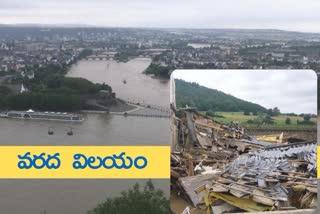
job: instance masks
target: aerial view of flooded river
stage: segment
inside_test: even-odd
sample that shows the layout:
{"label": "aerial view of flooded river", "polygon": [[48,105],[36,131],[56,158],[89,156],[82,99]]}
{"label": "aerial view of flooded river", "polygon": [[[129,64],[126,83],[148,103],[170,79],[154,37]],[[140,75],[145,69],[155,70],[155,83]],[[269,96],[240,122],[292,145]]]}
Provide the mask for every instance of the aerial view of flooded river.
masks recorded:
{"label": "aerial view of flooded river", "polygon": [[[169,145],[169,120],[165,118],[142,117],[99,114],[86,114],[83,122],[78,123],[9,119],[0,118],[0,141],[2,145]],[[138,182],[143,185],[147,180],[102,179],[98,180],[80,180],[0,180],[0,201],[1,213],[19,214],[23,213],[30,214],[59,214],[63,213],[74,214],[84,214],[106,198],[112,196],[119,195],[121,191],[126,190]],[[148,59],[133,59],[126,63],[119,63],[115,61],[81,61],[72,67],[68,76],[85,78],[93,82],[109,84],[118,97],[125,100],[165,107],[169,107],[169,85],[168,81],[156,79],[141,73],[152,62]],[[153,180],[156,187],[163,189],[167,196],[169,196],[169,180]],[[66,132],[72,127],[74,135],[69,137]],[[54,129],[54,135],[48,135],[48,128]],[[127,80],[127,84],[123,84],[123,80]]]}
{"label": "aerial view of flooded river", "polygon": [[156,79],[142,73],[147,68],[152,61],[148,58],[136,58],[125,63],[112,60],[91,60],[88,61],[84,60],[80,61],[72,67],[68,75],[71,77],[82,77],[96,83],[105,83],[111,86],[117,97],[125,100],[149,104],[157,106],[168,107],[169,105],[169,81]]}

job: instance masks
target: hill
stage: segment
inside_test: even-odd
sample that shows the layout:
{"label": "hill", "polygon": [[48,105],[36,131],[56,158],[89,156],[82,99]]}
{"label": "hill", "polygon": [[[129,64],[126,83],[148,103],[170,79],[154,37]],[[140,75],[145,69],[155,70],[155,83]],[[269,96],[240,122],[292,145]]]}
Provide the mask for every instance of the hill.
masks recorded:
{"label": "hill", "polygon": [[195,83],[186,82],[182,80],[177,79],[175,80],[176,90],[176,102],[177,108],[181,108],[187,105],[191,107],[197,107],[199,111],[209,111],[238,112],[266,112],[267,109],[257,104],[242,100],[233,96],[217,90],[208,88]]}

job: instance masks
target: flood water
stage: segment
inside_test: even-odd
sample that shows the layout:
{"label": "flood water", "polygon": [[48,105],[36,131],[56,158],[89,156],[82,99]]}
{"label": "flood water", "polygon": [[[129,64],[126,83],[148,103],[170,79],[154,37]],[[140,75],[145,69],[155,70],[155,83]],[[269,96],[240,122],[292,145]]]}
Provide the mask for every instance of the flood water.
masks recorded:
{"label": "flood water", "polygon": [[[169,145],[169,131],[158,131],[168,129],[169,125],[168,119],[162,118],[138,117],[127,117],[120,115],[87,114],[84,121],[80,123],[74,123],[51,121],[19,120],[20,119],[0,119],[0,141],[2,145],[106,145],[104,146],[113,145]],[[67,133],[70,129],[70,126],[73,130],[74,136],[68,136]],[[49,128],[54,131],[54,135],[48,135],[47,133]]]}
{"label": "flood water", "polygon": [[[169,105],[169,81],[156,79],[141,73],[150,65],[151,60],[147,58],[136,58],[125,63],[112,60],[105,61],[103,60],[96,60],[90,61],[82,60],[73,66],[68,74],[71,77],[82,77],[96,83],[102,83],[104,82],[112,87],[117,97],[125,100],[149,104],[157,106],[168,107]],[[126,85],[124,82],[125,79]]]}
{"label": "flood water", "polygon": [[[0,145],[168,145],[170,140],[169,133],[169,120],[165,118],[137,117],[126,117],[119,115],[87,114],[84,121],[80,123],[72,123],[48,121],[40,121],[9,119],[0,119]],[[119,195],[121,191],[126,190],[138,182],[143,185],[147,180],[124,179],[76,180],[62,180],[0,180],[0,213],[23,214],[84,214],[101,202],[107,197]],[[105,83],[109,84],[120,98],[165,107],[169,106],[169,85],[167,81],[161,81],[141,73],[150,63],[150,59],[135,59],[125,63],[118,63],[114,61],[81,61],[72,67],[69,76],[86,78],[94,82]],[[169,180],[152,180],[156,187],[162,189],[169,198]],[[69,137],[66,133],[72,126],[74,135]],[[55,132],[51,137],[47,133],[49,127]],[[128,84],[122,83],[125,78]]]}

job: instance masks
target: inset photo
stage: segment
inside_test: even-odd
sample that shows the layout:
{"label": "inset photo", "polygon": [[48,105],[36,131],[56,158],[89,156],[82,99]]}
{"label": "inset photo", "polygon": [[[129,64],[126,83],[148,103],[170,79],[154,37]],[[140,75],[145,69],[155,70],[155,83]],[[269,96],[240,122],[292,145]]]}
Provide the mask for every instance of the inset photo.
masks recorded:
{"label": "inset photo", "polygon": [[317,74],[311,70],[175,70],[171,76],[171,186],[171,208],[174,213],[194,214],[259,212],[266,211],[290,211],[299,210],[299,213],[313,213],[317,206],[317,167],[316,163],[317,133]]}

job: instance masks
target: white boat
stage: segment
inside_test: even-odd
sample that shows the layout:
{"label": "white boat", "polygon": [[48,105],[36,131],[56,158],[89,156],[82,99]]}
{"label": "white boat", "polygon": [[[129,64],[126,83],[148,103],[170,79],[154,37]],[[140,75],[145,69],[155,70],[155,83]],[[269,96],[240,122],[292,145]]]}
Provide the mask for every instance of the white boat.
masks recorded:
{"label": "white boat", "polygon": [[0,118],[7,118],[7,113],[0,113]]}
{"label": "white boat", "polygon": [[83,117],[81,115],[77,114],[69,113],[63,114],[56,112],[38,112],[34,111],[31,109],[27,110],[29,111],[10,111],[5,114],[4,117],[10,118],[23,119],[43,120],[51,120],[64,121],[79,122],[83,121]]}

